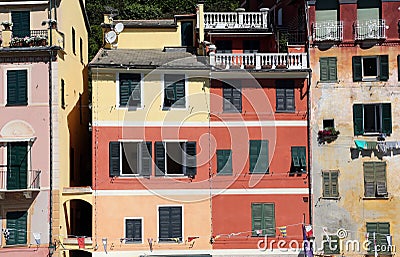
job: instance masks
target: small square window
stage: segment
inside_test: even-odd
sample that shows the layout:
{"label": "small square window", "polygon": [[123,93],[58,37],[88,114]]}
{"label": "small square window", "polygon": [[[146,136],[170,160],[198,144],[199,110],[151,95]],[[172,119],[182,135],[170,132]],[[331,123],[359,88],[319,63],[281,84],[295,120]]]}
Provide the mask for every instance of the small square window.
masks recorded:
{"label": "small square window", "polygon": [[142,219],[135,218],[135,219],[128,218],[126,219],[125,220],[125,242],[126,244],[137,243],[142,243]]}
{"label": "small square window", "polygon": [[323,122],[323,129],[330,128],[334,128],[334,119],[324,119]]}
{"label": "small square window", "polygon": [[363,71],[363,77],[372,77],[376,78],[378,75],[378,61],[377,57],[365,57],[362,59]]}

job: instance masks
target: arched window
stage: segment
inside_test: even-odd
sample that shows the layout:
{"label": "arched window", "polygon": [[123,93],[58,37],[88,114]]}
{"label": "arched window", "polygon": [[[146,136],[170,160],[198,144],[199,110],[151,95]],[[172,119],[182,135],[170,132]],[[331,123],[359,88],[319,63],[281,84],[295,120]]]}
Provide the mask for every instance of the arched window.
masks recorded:
{"label": "arched window", "polygon": [[316,3],[316,22],[334,21],[338,20],[339,16],[339,7],[338,0],[317,0]]}

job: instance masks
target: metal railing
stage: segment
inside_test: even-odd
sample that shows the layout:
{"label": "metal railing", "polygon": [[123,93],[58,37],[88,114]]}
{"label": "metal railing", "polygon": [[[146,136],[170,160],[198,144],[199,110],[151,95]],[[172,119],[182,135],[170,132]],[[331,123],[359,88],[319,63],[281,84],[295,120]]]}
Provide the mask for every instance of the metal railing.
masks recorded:
{"label": "metal railing", "polygon": [[43,46],[47,46],[48,42],[48,30],[30,30],[29,36],[21,37],[17,36],[19,35],[12,34],[11,37],[10,43],[10,47],[26,47]]}
{"label": "metal railing", "polygon": [[6,167],[0,167],[0,190],[12,190],[35,189],[40,189],[40,178],[41,170],[30,170],[19,172],[14,171],[16,170],[11,170]]}
{"label": "metal railing", "polygon": [[343,21],[339,21],[331,20],[332,21],[315,22],[313,28],[313,40],[316,41],[342,41],[343,39]]}
{"label": "metal railing", "polygon": [[307,60],[306,53],[212,53],[210,56],[210,64],[220,69],[254,69],[258,70],[263,69],[291,69],[295,70],[307,68]]}
{"label": "metal railing", "polygon": [[204,13],[204,29],[226,29],[249,28],[254,28],[265,29],[269,28],[268,19],[268,12],[267,11],[263,12],[208,12]]}
{"label": "metal railing", "polygon": [[377,39],[385,39],[386,37],[386,25],[385,20],[381,19],[373,19],[369,20],[357,20],[355,26],[355,40]]}

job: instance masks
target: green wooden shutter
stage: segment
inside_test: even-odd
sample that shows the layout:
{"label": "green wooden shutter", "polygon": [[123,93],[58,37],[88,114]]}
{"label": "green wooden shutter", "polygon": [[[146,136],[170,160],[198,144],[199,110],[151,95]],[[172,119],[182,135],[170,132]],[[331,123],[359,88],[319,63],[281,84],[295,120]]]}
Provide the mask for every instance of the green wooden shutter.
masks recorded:
{"label": "green wooden shutter", "polygon": [[300,158],[298,150],[298,147],[291,147],[291,152],[292,162],[294,167],[300,167]]}
{"label": "green wooden shutter", "polygon": [[128,107],[140,107],[141,105],[141,74],[120,73],[119,78],[119,82],[120,106],[123,107],[127,105],[128,103]]}
{"label": "green wooden shutter", "polygon": [[20,142],[16,143],[8,143],[7,148],[7,190],[20,189],[27,189],[27,170],[28,164],[27,160],[28,148],[27,142]]}
{"label": "green wooden shutter", "polygon": [[156,176],[164,176],[165,172],[165,150],[163,142],[155,142],[154,146],[155,150],[155,156],[156,172]]}
{"label": "green wooden shutter", "polygon": [[110,142],[109,145],[109,176],[112,177],[119,176],[120,174],[120,142]]}
{"label": "green wooden shutter", "polygon": [[353,82],[362,81],[362,69],[361,60],[361,56],[353,56],[352,59],[353,78]]}
{"label": "green wooden shutter", "polygon": [[381,197],[387,195],[387,189],[386,182],[387,184],[386,173],[386,163],[384,162],[376,162],[374,163],[375,169],[375,173],[376,191],[376,195]]}
{"label": "green wooden shutter", "polygon": [[329,197],[333,196],[331,194],[331,189],[330,176],[329,172],[324,172],[322,173],[323,181],[323,196],[325,197]]}
{"label": "green wooden shutter", "polygon": [[[257,236],[256,230],[260,230],[263,229],[262,224],[262,204],[258,203],[252,203],[251,207],[252,211],[252,234],[253,236]],[[263,231],[263,233],[258,235],[264,235],[265,231]]]}
{"label": "green wooden shutter", "polygon": [[331,188],[331,196],[333,197],[337,197],[339,196],[338,185],[338,171],[332,171],[330,172]]}
{"label": "green wooden shutter", "polygon": [[159,207],[159,241],[169,241],[170,235],[170,207]]}
{"label": "green wooden shutter", "polygon": [[269,236],[275,237],[276,233],[275,224],[275,211],[274,204],[265,203],[264,205],[263,203],[263,217],[264,227],[266,231],[266,234]]}
{"label": "green wooden shutter", "polygon": [[306,160],[306,147],[302,146],[303,147],[298,147],[298,151],[300,158],[300,163],[302,168],[304,169],[303,172],[307,171],[306,170],[307,165]]}
{"label": "green wooden shutter", "polygon": [[181,242],[182,240],[182,208],[180,207],[170,207],[170,237],[173,238],[178,238]]}
{"label": "green wooden shutter", "polygon": [[324,57],[325,58],[320,58],[320,81],[329,81],[329,73],[328,58]]}
{"label": "green wooden shutter", "polygon": [[325,242],[324,243],[324,254],[340,254],[339,237],[335,235],[329,235],[329,239],[325,234],[324,239],[327,241]]}
{"label": "green wooden shutter", "polygon": [[375,169],[374,162],[365,162],[363,163],[364,175],[364,185],[365,197],[375,197],[375,189],[376,185],[375,180]]}
{"label": "green wooden shutter", "polygon": [[354,131],[354,135],[362,135],[364,134],[363,117],[363,105],[361,104],[354,104],[353,107],[353,121]]}
{"label": "green wooden shutter", "polygon": [[389,136],[392,132],[392,126],[391,107],[391,103],[383,103],[382,106],[382,132],[388,134]]}
{"label": "green wooden shutter", "polygon": [[293,111],[295,110],[294,97],[294,88],[287,88],[285,91],[285,100],[286,108],[285,110],[289,111]]}
{"label": "green wooden shutter", "polygon": [[[374,231],[376,233],[378,232],[378,223],[374,222],[367,222],[366,224],[366,228],[368,235],[368,239],[370,242],[373,242],[373,235]],[[369,243],[368,251],[369,253],[373,253],[374,251],[374,247],[373,243],[371,243],[370,245]],[[376,239],[376,234],[375,236]]]}
{"label": "green wooden shutter", "polygon": [[193,46],[193,22],[191,21],[184,21],[186,22],[181,22],[181,45],[184,46]]}
{"label": "green wooden shutter", "polygon": [[217,174],[220,175],[232,175],[232,155],[231,150],[217,150]]}
{"label": "green wooden shutter", "polygon": [[141,145],[141,162],[142,168],[141,166],[141,171],[140,175],[145,176],[151,176],[152,170],[152,143],[150,142],[142,142]]}
{"label": "green wooden shutter", "polygon": [[6,241],[6,245],[23,245],[27,244],[27,212],[24,212],[18,211],[16,212],[7,212],[6,216],[7,222],[7,229],[10,231],[9,240]]}
{"label": "green wooden shutter", "polygon": [[127,105],[130,95],[130,85],[131,87],[129,80],[124,80],[121,78],[122,74],[120,76],[119,91],[120,97],[120,101],[119,103],[121,107],[125,107]]}
{"label": "green wooden shutter", "polygon": [[8,71],[7,72],[7,105],[13,106],[14,105],[27,105],[27,70],[10,70]]}
{"label": "green wooden shutter", "polygon": [[379,59],[380,59],[380,81],[387,81],[389,77],[389,68],[388,55],[381,55]]}
{"label": "green wooden shutter", "polygon": [[269,162],[268,151],[268,140],[250,140],[249,151],[250,173],[262,173],[260,174],[268,173]]}
{"label": "green wooden shutter", "polygon": [[176,100],[174,104],[173,105],[174,108],[184,108],[185,106],[185,81],[181,79],[181,80],[178,81],[174,83],[176,94]]}
{"label": "green wooden shutter", "polygon": [[335,57],[329,57],[328,60],[329,73],[329,77],[328,80],[331,81],[336,81],[337,79],[337,58]]}
{"label": "green wooden shutter", "polygon": [[386,222],[381,222],[377,224],[377,227],[378,233],[376,237],[377,241],[377,244],[380,245],[380,249],[384,249],[379,252],[381,253],[389,253],[390,251],[387,240],[386,236],[390,235],[390,223]]}
{"label": "green wooden shutter", "polygon": [[13,37],[17,37],[22,38],[31,36],[30,35],[30,12],[28,11],[12,11],[11,14],[12,24],[13,22],[12,31]]}
{"label": "green wooden shutter", "polygon": [[186,152],[186,175],[191,178],[193,178],[196,176],[197,172],[196,152],[196,142],[186,142],[186,148],[185,146]]}
{"label": "green wooden shutter", "polygon": [[242,99],[241,88],[233,88],[232,97],[232,104],[234,105],[236,113],[237,112],[242,112]]}
{"label": "green wooden shutter", "polygon": [[276,88],[276,109],[277,111],[281,111],[286,109],[285,106],[285,89],[283,88]]}
{"label": "green wooden shutter", "polygon": [[142,241],[142,223],[141,219],[126,219],[125,224],[125,243],[129,243],[140,242]]}

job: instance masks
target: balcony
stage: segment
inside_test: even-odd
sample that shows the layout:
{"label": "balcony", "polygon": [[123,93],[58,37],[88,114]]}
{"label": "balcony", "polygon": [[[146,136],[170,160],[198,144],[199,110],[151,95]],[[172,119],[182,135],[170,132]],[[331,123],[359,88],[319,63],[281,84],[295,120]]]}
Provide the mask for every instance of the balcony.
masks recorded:
{"label": "balcony", "polygon": [[268,20],[268,9],[263,9],[259,12],[208,12],[204,13],[204,28],[209,30],[216,29],[228,29],[226,30],[235,29],[269,29]]}
{"label": "balcony", "polygon": [[326,21],[322,22],[318,22],[314,23],[313,30],[313,40],[316,41],[320,42],[325,41],[342,41],[343,39],[343,22],[341,21]]}
{"label": "balcony", "polygon": [[41,170],[18,170],[11,168],[2,167],[0,171],[0,199],[4,199],[5,193],[19,192],[23,192],[23,195],[27,198],[32,198],[32,191],[38,191],[40,188],[40,178]]}
{"label": "balcony", "polygon": [[369,20],[357,20],[356,24],[355,25],[355,40],[375,40],[386,39],[386,27],[385,20],[379,19],[373,19]]}
{"label": "balcony", "polygon": [[237,53],[239,54],[231,53],[210,53],[210,64],[215,67],[224,70],[240,69],[255,70],[298,70],[307,69],[307,58],[306,53]]}
{"label": "balcony", "polygon": [[12,35],[11,36],[10,45],[8,46],[13,47],[24,47],[43,46],[47,46],[48,30],[30,30],[30,35],[25,37],[16,37]]}

